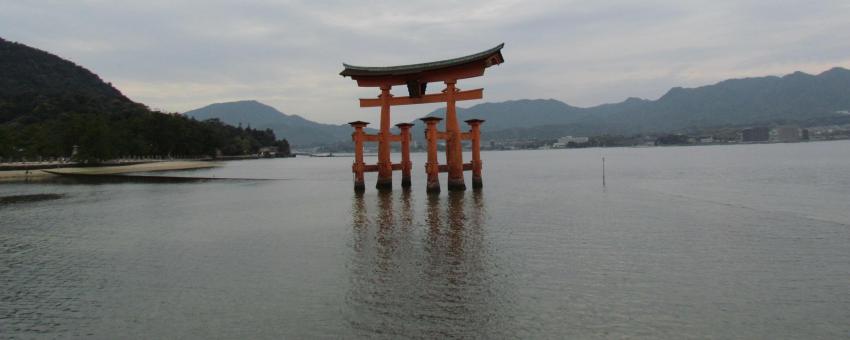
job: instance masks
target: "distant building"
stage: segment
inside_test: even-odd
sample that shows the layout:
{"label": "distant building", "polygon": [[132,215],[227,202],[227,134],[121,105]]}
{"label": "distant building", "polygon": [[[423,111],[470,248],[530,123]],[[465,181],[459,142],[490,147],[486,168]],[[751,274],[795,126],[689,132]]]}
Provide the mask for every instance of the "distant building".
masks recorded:
{"label": "distant building", "polygon": [[775,135],[776,141],[781,142],[799,142],[801,139],[800,128],[796,126],[782,126],[775,129]]}
{"label": "distant building", "polygon": [[770,136],[770,132],[769,128],[765,127],[754,127],[741,130],[741,142],[765,142],[769,140]]}
{"label": "distant building", "polygon": [[276,147],[261,147],[258,152],[258,156],[261,157],[268,158],[272,158],[276,157],[278,152],[278,148]]}
{"label": "distant building", "polygon": [[699,138],[699,143],[704,144],[714,143],[715,141],[713,136],[702,136],[700,137]]}
{"label": "distant building", "polygon": [[558,143],[563,143],[561,144],[567,145],[570,143],[580,144],[589,142],[589,137],[581,137],[565,136],[563,137],[558,138]]}

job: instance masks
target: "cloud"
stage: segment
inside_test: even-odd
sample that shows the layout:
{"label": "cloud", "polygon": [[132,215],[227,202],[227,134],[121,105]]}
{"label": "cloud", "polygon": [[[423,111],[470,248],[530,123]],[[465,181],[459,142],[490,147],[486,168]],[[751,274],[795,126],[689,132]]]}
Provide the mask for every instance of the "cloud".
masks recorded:
{"label": "cloud", "polygon": [[[214,102],[253,98],[290,112],[323,122],[338,123],[355,119],[376,120],[377,111],[357,108],[357,97],[375,97],[375,89],[358,88],[352,80],[338,76],[342,62],[365,65],[395,65],[443,59],[473,53],[504,41],[506,63],[488,70],[484,78],[461,82],[461,88],[485,87],[485,100],[496,101],[525,98],[555,98],[581,107],[619,101],[631,96],[655,99],[674,86],[701,86],[732,77],[786,74],[795,71],[819,72],[834,66],[850,67],[850,8],[845,1],[624,1],[516,1],[512,0],[400,2],[394,1],[197,1],[23,1],[0,0],[0,29],[6,38],[49,51],[85,66],[115,84],[131,98],[167,111],[184,111]],[[394,108],[394,121],[413,119],[439,106]]]}

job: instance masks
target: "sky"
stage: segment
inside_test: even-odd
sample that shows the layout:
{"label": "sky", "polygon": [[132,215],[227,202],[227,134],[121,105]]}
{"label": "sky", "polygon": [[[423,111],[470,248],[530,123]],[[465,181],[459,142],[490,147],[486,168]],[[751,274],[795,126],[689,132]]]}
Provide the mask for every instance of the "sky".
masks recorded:
{"label": "sky", "polygon": [[[624,101],[629,96],[656,100],[672,87],[698,87],[730,78],[788,74],[797,71],[818,73],[836,66],[850,68],[850,1],[723,0],[557,1],[470,0],[462,1],[275,1],[157,0],[135,1],[107,0],[0,0],[0,37],[51,52],[92,70],[134,100],[168,112],[182,112],[217,102],[254,99],[293,114],[324,123],[339,124],[354,120],[378,121],[378,108],[359,108],[357,98],[375,98],[379,92],[373,88],[360,88],[349,78],[341,77],[342,63],[367,66],[387,66],[447,59],[475,53],[504,42],[504,64],[488,68],[484,77],[458,81],[459,89],[485,88],[484,100],[464,102],[460,106],[519,99],[555,99],[581,107]],[[393,122],[410,121],[438,108],[439,104],[393,107]],[[393,87],[393,94],[405,95],[405,88]],[[443,85],[431,84],[428,92],[441,89]]]}

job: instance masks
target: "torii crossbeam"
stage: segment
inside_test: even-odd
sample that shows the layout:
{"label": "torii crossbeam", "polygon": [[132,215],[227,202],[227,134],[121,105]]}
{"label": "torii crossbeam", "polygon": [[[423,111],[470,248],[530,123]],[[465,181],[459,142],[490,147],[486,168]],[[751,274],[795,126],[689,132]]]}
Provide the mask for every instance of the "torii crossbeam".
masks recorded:
{"label": "torii crossbeam", "polygon": [[[349,123],[356,129],[352,136],[355,143],[355,161],[352,169],[355,176],[355,191],[365,190],[363,172],[378,171],[376,188],[380,190],[392,189],[392,170],[402,170],[402,187],[410,187],[409,130],[412,124],[399,124],[400,135],[390,134],[390,106],[446,102],[445,132],[436,131],[439,118],[422,118],[427,125],[426,136],[428,143],[428,162],[425,167],[428,177],[427,192],[440,192],[438,172],[448,172],[448,190],[466,190],[462,171],[473,170],[473,187],[481,187],[480,132],[479,127],[483,120],[467,120],[472,129],[468,132],[461,132],[457,119],[456,101],[483,99],[483,89],[461,91],[455,87],[458,80],[482,76],[486,68],[505,62],[501,53],[504,43],[488,50],[458,58],[419,64],[383,67],[366,67],[343,64],[344,68],[340,75],[353,78],[360,87],[379,87],[381,92],[377,98],[360,99],[360,107],[381,107],[379,134],[366,134],[362,129],[369,123],[358,121]],[[378,142],[378,164],[366,165],[363,161],[363,142]],[[390,142],[402,142],[402,164],[392,164],[390,157]],[[462,140],[472,140],[473,161],[465,165],[462,159]],[[446,166],[439,166],[437,159],[437,140],[446,140]],[[396,85],[407,86],[409,97],[393,97],[389,90]],[[429,82],[442,82],[447,86],[439,93],[425,94]]]}

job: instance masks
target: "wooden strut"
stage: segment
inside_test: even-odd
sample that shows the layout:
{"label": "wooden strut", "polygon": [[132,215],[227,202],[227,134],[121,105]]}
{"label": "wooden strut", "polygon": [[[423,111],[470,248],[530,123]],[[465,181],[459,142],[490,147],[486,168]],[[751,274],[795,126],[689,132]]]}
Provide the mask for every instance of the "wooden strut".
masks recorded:
{"label": "wooden strut", "polygon": [[[437,124],[443,119],[438,117],[428,117],[420,119],[427,124],[425,134],[427,142],[428,161],[425,166],[427,177],[427,192],[434,193],[440,192],[439,179],[438,174],[442,172],[448,173],[453,170],[449,164],[439,164],[437,156],[437,142],[440,140],[448,140],[452,138],[452,134],[438,131]],[[460,133],[461,140],[468,140],[472,141],[472,161],[469,163],[461,163],[461,171],[472,171],[472,178],[473,188],[477,189],[483,187],[481,172],[482,168],[482,162],[480,156],[480,126],[485,120],[473,119],[465,121],[471,128],[470,132]]]}
{"label": "wooden strut", "polygon": [[[411,187],[411,177],[412,163],[410,160],[410,141],[411,139],[410,130],[413,124],[407,123],[396,124],[402,133],[396,135],[390,134],[369,134],[362,131],[370,123],[361,121],[357,121],[348,123],[356,130],[352,133],[352,139],[355,145],[355,160],[351,170],[354,174],[354,190],[360,192],[365,191],[365,187],[364,172],[379,172],[379,178],[387,171],[389,174],[389,181],[378,182],[377,188],[381,190],[391,188],[391,171],[402,170],[402,187]],[[389,149],[389,142],[400,142],[402,153],[402,163],[393,163],[388,160],[385,162],[381,162],[381,157],[380,146],[385,143]],[[365,164],[363,157],[363,142],[375,142],[379,143],[379,162],[376,164]]]}
{"label": "wooden strut", "polygon": [[[439,94],[432,94],[424,95],[418,98],[408,97],[394,97],[389,100],[389,106],[408,105],[431,103],[436,103],[447,102],[449,96],[445,93],[441,93]],[[456,92],[454,99],[457,100],[475,100],[483,98],[483,89],[474,89],[476,90],[460,91]],[[360,98],[360,107],[380,107],[382,104],[381,98],[374,99]]]}
{"label": "wooden strut", "polygon": [[[462,171],[473,171],[473,187],[480,187],[480,160],[478,153],[480,147],[478,126],[484,121],[474,119],[474,123],[466,122],[473,128],[468,132],[461,132],[457,122],[455,104],[457,100],[477,99],[483,97],[483,89],[461,91],[455,87],[455,80],[445,81],[446,87],[440,94],[425,95],[419,98],[404,97],[395,99],[389,92],[391,86],[387,85],[381,86],[381,94],[378,99],[361,99],[361,106],[367,107],[374,106],[381,106],[381,122],[380,131],[376,134],[365,133],[364,129],[369,123],[361,121],[348,123],[356,130],[351,134],[355,145],[355,161],[352,167],[355,178],[355,191],[365,191],[364,172],[378,172],[376,188],[380,190],[392,190],[392,171],[402,170],[402,188],[410,187],[412,163],[410,159],[410,128],[414,125],[407,123],[395,124],[401,131],[398,135],[389,132],[389,114],[391,105],[404,105],[421,102],[436,102],[443,101],[447,102],[446,121],[446,131],[440,132],[435,125],[442,119],[433,117],[422,119],[427,123],[426,136],[428,142],[429,160],[425,168],[429,175],[427,192],[439,192],[439,184],[438,173],[443,172],[448,173],[448,190],[466,190]],[[363,142],[378,142],[378,163],[373,165],[367,165],[363,160]],[[462,163],[462,140],[473,140],[473,160],[469,163]],[[446,165],[440,165],[436,159],[437,140],[446,140]],[[392,163],[390,156],[391,142],[401,142],[402,163]]]}
{"label": "wooden strut", "polygon": [[[451,133],[447,131],[439,131],[437,124],[444,119],[437,117],[427,117],[421,119],[426,125],[425,134],[427,142],[427,151],[428,159],[425,168],[427,176],[427,184],[426,191],[430,193],[440,193],[439,173],[451,173],[455,171],[461,172],[461,185],[462,183],[462,171],[472,171],[472,188],[479,188],[483,187],[481,178],[482,162],[480,156],[480,126],[485,120],[473,119],[464,121],[471,127],[468,132]],[[365,190],[364,172],[379,172],[386,171],[384,164],[379,160],[378,164],[365,164],[363,157],[363,142],[370,142],[401,142],[402,163],[389,163],[389,172],[401,170],[402,174],[402,188],[411,187],[411,177],[412,163],[410,159],[410,143],[411,139],[410,130],[414,124],[406,123],[395,124],[400,129],[400,134],[373,134],[365,133],[364,128],[370,123],[361,121],[348,123],[356,130],[351,134],[355,145],[355,161],[352,167],[352,172],[354,173],[355,191],[361,192]],[[472,160],[468,163],[459,163],[460,167],[450,165],[453,158],[447,155],[447,164],[439,164],[437,153],[437,142],[442,140],[447,142],[455,138],[462,140],[468,140],[472,142]]]}
{"label": "wooden strut", "polygon": [[[481,177],[482,163],[480,156],[480,126],[485,120],[473,119],[464,121],[471,127],[470,131],[455,134],[439,131],[437,124],[444,119],[437,117],[427,117],[421,119],[426,125],[425,133],[427,142],[427,162],[425,166],[427,177],[427,184],[426,191],[430,193],[440,193],[439,172],[452,174],[452,171],[458,171],[457,167],[453,168],[450,164],[439,164],[437,153],[437,142],[441,140],[448,141],[459,136],[460,140],[472,140],[472,160],[468,163],[460,163],[459,172],[472,171],[472,188],[479,188],[483,186]],[[370,123],[361,121],[348,123],[356,130],[351,134],[355,145],[355,161],[352,167],[352,172],[354,173],[355,191],[361,192],[365,190],[364,172],[382,172],[386,163],[366,164],[363,159],[363,142],[375,142],[380,143],[385,140],[391,142],[401,142],[402,163],[389,163],[389,171],[402,170],[402,187],[406,188],[411,186],[411,177],[412,163],[410,159],[410,130],[413,124],[407,123],[395,124],[402,131],[396,135],[369,134],[362,131]],[[448,163],[452,161],[451,157],[447,156]]]}

